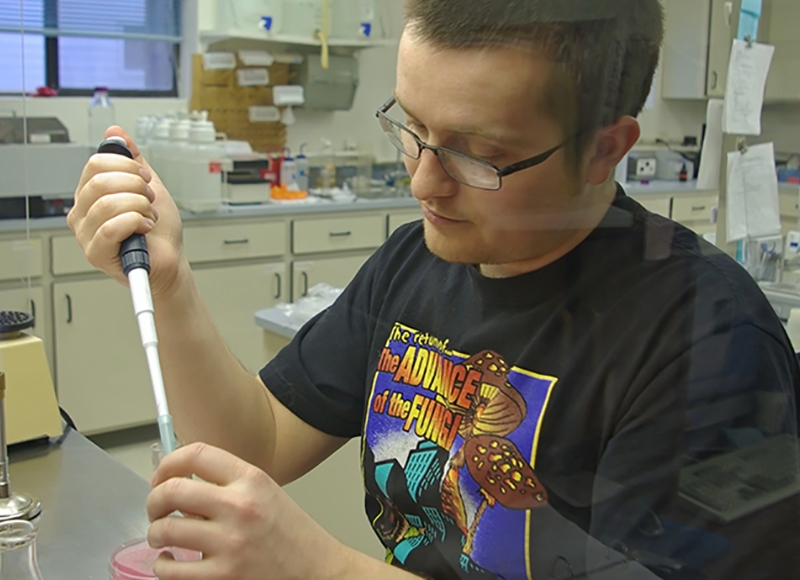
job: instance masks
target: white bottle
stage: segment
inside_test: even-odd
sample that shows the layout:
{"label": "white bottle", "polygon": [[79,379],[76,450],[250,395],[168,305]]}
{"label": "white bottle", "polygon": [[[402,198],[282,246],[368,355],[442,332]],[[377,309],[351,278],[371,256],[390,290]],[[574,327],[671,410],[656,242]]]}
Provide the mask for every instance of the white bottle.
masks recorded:
{"label": "white bottle", "polygon": [[218,211],[222,204],[223,182],[223,169],[226,160],[224,150],[216,141],[216,132],[214,124],[206,118],[207,113],[202,115],[201,119],[192,123],[190,133],[190,143],[183,153],[183,158],[180,164],[182,168],[183,195],[179,206],[190,211],[198,213]]}
{"label": "white bottle", "polygon": [[107,128],[115,124],[115,110],[109,98],[108,88],[98,86],[95,90],[88,109],[88,129],[89,143],[94,147],[98,146],[105,138],[105,132]]}
{"label": "white bottle", "polygon": [[303,152],[306,145],[304,142],[300,147],[300,152],[296,158],[296,169],[298,190],[307,192],[309,188],[309,163],[307,157]]}
{"label": "white bottle", "polygon": [[790,314],[787,325],[787,333],[796,352],[800,352],[800,308],[792,308]]}
{"label": "white bottle", "polygon": [[162,173],[164,169],[165,159],[169,151],[170,141],[169,136],[170,132],[171,120],[167,117],[162,117],[155,125],[147,142],[150,149],[150,157],[148,161],[151,166],[161,179],[163,178]]}
{"label": "white bottle", "polygon": [[180,164],[185,157],[185,152],[189,146],[190,130],[192,126],[192,122],[188,119],[179,119],[172,122],[170,126],[170,136],[169,145],[163,157],[164,161],[164,165],[161,175],[162,181],[170,192],[173,199],[183,198],[184,192],[183,176]]}

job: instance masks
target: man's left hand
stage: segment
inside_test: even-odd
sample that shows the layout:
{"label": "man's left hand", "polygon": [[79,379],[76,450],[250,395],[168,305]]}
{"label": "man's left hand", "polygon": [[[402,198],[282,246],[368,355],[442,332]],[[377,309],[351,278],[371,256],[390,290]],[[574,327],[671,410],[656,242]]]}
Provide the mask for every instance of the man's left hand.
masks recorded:
{"label": "man's left hand", "polygon": [[[296,504],[266,473],[226,452],[203,444],[193,444],[176,451],[164,458],[152,479],[153,489],[147,500],[147,510],[151,524],[147,539],[153,548],[174,547],[202,552],[203,560],[195,562],[177,562],[163,554],[155,564],[154,573],[162,580],[241,580],[270,578],[276,580],[307,578],[323,579],[343,577],[350,550],[329,534]],[[172,516],[177,511],[187,517]],[[203,481],[190,479],[194,475]]]}

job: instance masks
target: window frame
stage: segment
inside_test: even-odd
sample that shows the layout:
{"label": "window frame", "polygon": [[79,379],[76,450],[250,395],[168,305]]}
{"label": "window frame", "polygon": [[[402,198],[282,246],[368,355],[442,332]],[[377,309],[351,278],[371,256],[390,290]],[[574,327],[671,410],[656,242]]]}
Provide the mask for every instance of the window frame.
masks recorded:
{"label": "window frame", "polygon": [[[79,88],[64,88],[60,86],[59,40],[62,36],[43,34],[39,32],[31,32],[21,29],[19,34],[28,34],[32,36],[42,36],[45,48],[44,60],[45,64],[45,86],[56,90],[58,96],[72,97],[91,96],[94,92],[95,87]],[[180,94],[180,63],[182,42],[172,44],[173,78],[173,88],[167,91],[119,89],[109,86],[109,96],[114,97],[155,98],[178,98]],[[44,28],[48,30],[58,30],[58,0],[43,0],[44,14]],[[0,91],[1,97],[16,96],[27,91],[23,86],[20,91]],[[177,1],[176,5],[180,11],[183,2]],[[68,35],[77,38],[94,38],[74,35]]]}

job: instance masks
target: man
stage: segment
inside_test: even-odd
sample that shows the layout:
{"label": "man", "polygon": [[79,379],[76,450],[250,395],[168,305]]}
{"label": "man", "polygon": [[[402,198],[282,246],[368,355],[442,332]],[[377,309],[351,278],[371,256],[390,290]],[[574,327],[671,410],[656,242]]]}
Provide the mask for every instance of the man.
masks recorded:
{"label": "man", "polygon": [[[658,0],[517,0],[489,3],[478,0],[407,0],[408,25],[400,43],[396,93],[378,112],[378,122],[405,158],[425,220],[402,228],[371,258],[335,305],[305,326],[292,343],[254,378],[227,351],[203,306],[181,247],[181,225],[175,206],[144,160],[95,155],[84,171],[69,222],[92,264],[124,283],[117,256],[119,242],[135,232],[147,234],[153,266],[151,278],[165,379],[178,435],[191,445],[167,457],[155,475],[148,505],[151,544],[201,550],[202,563],[157,562],[161,579],[216,578],[566,578],[591,573],[613,578],[694,577],[789,578],[797,549],[797,502],[780,504],[785,523],[772,511],[755,524],[774,553],[761,559],[758,533],[709,524],[706,512],[678,498],[679,474],[688,466],[748,444],[796,432],[797,362],[779,322],[753,281],[735,263],[683,227],[644,211],[613,182],[614,168],[639,138],[638,115],[650,90],[664,30]],[[300,477],[356,435],[362,438],[366,510],[393,568],[339,545],[290,500],[278,486]],[[195,518],[169,518],[176,509]]]}

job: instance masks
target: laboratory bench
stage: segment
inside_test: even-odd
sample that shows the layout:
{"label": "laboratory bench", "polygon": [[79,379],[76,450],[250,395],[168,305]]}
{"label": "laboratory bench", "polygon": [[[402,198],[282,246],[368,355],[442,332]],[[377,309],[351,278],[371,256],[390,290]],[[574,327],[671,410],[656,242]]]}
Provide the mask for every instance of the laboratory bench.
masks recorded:
{"label": "laboratory bench", "polygon": [[113,550],[124,542],[145,537],[149,523],[145,507],[146,498],[151,488],[149,483],[116,461],[78,432],[68,429],[62,439],[14,446],[10,452],[10,478],[12,491],[36,497],[42,502],[42,512],[38,523],[37,548],[39,565],[43,577],[47,579],[78,580],[105,580],[109,578],[108,563]]}

